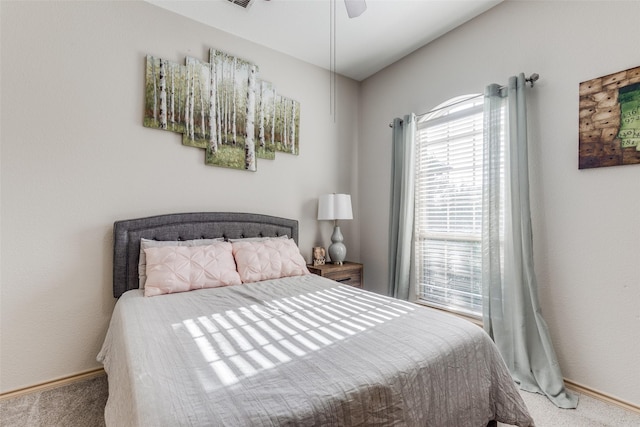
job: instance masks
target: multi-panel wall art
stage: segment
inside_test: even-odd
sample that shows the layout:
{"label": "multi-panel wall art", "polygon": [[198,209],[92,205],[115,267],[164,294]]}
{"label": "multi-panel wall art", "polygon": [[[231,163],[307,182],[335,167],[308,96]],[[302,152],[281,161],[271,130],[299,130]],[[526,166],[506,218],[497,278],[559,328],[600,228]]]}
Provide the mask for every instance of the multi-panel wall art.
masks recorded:
{"label": "multi-panel wall art", "polygon": [[580,119],[579,128],[579,169],[632,164],[640,164],[640,66],[580,83],[579,90],[579,115]]}
{"label": "multi-panel wall art", "polygon": [[257,65],[211,48],[209,62],[203,62],[197,59],[188,57],[183,65],[152,56],[146,57],[146,86],[144,126],[181,133],[183,145],[205,149],[205,164],[252,171],[257,171],[257,158],[274,160],[276,151],[298,155],[299,149],[300,106],[298,102],[278,94],[272,83],[259,80]]}

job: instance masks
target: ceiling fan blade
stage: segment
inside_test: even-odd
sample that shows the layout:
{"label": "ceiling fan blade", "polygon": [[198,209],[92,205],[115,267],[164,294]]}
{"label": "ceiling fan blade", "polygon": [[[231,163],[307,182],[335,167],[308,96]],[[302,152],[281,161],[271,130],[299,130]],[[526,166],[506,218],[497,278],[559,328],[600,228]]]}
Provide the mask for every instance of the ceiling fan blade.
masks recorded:
{"label": "ceiling fan blade", "polygon": [[367,6],[365,0],[344,0],[347,11],[349,18],[354,18],[359,16],[366,10]]}

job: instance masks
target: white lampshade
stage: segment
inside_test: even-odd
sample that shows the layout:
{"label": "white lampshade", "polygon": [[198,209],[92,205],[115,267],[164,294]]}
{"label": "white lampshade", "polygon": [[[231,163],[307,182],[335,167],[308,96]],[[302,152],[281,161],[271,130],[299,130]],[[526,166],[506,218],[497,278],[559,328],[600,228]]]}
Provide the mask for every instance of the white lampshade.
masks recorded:
{"label": "white lampshade", "polygon": [[328,220],[353,219],[351,200],[350,195],[346,194],[328,194],[319,196],[318,213],[318,220]]}

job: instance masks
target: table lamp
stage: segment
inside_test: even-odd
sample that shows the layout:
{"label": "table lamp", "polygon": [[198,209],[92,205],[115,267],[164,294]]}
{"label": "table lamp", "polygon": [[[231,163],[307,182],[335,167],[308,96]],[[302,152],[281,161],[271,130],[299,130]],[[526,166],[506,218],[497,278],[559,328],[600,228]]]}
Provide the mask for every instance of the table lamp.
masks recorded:
{"label": "table lamp", "polygon": [[334,220],[334,230],[331,239],[332,243],[327,250],[332,263],[342,265],[346,257],[346,247],[343,243],[343,236],[337,223],[337,220],[346,219],[353,219],[351,200],[350,195],[346,194],[328,194],[319,196],[318,211],[318,220]]}

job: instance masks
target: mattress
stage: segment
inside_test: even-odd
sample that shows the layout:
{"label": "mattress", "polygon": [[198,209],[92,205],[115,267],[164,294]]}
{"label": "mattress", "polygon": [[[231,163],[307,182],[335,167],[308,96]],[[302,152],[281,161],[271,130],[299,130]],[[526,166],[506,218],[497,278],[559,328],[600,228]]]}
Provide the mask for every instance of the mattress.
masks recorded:
{"label": "mattress", "polygon": [[98,360],[103,363],[109,382],[109,396],[105,412],[106,426],[432,426],[481,427],[491,420],[524,427],[533,426],[533,422],[494,344],[480,327],[452,315],[351,287],[314,275],[306,275],[240,285],[150,297],[144,297],[139,289],[127,291],[118,301]]}

